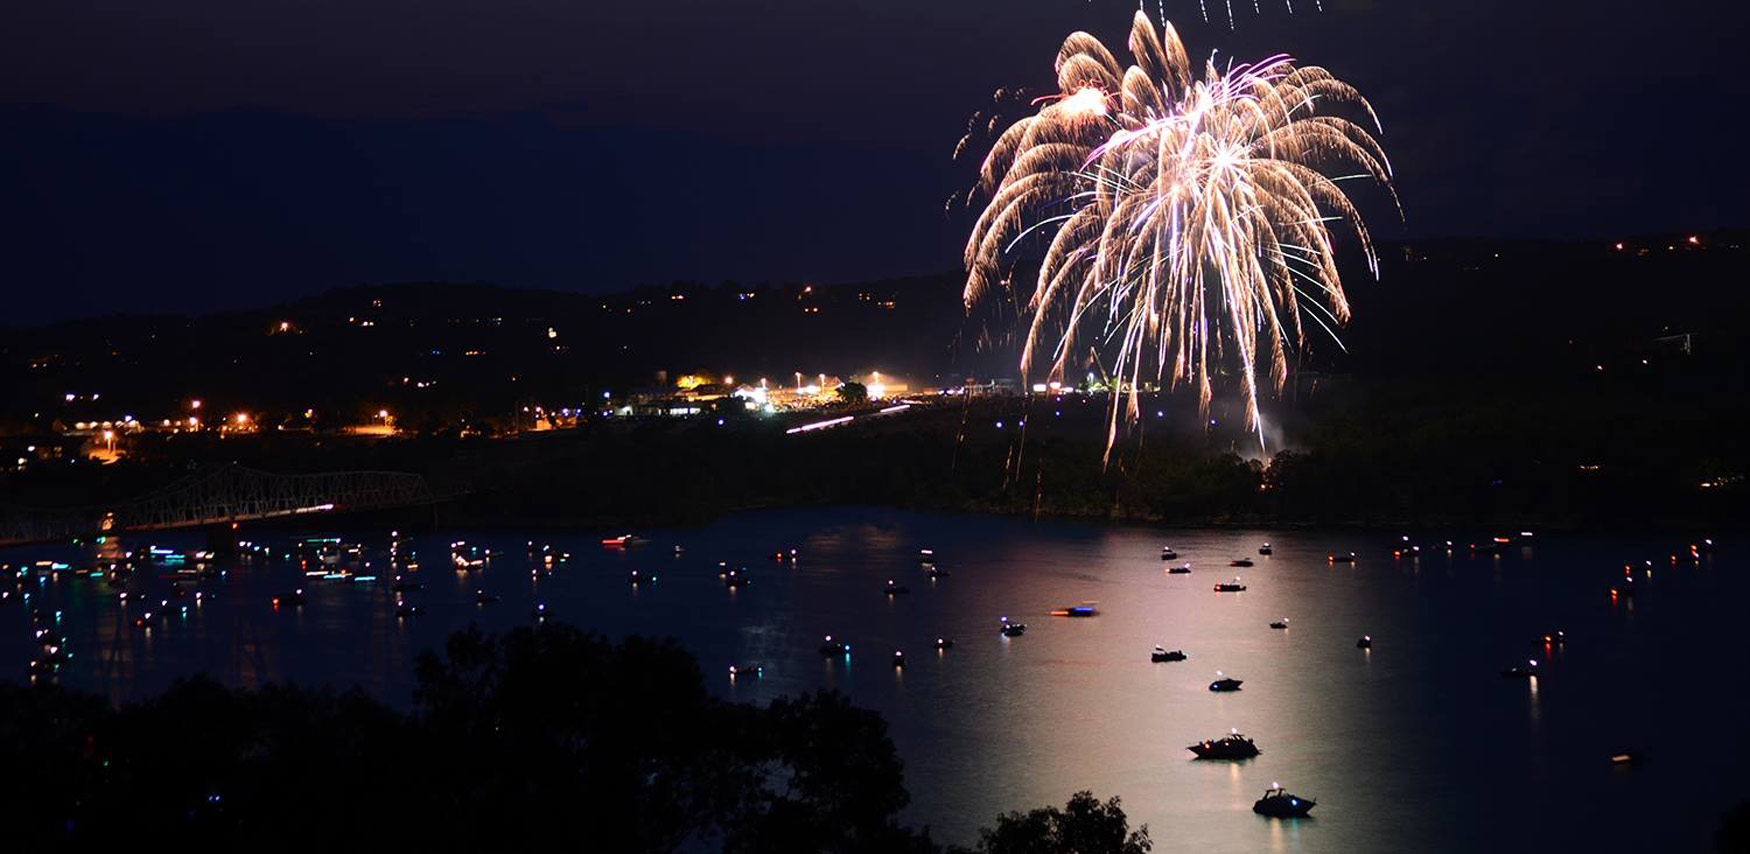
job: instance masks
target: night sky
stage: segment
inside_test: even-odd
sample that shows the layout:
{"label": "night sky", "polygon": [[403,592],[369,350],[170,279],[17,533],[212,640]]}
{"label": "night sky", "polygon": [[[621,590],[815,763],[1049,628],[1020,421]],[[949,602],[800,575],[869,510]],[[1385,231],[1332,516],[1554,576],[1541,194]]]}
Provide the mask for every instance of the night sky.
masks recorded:
{"label": "night sky", "polygon": [[[276,303],[344,284],[408,280],[474,280],[597,291],[676,279],[845,281],[952,270],[970,216],[944,214],[944,200],[968,183],[971,165],[949,159],[968,117],[1002,84],[1048,90],[1056,47],[1070,30],[1087,29],[1120,48],[1134,4],[1120,0],[697,0],[610,3],[599,0],[158,0],[151,2],[10,2],[0,9],[0,271],[7,300],[0,325],[118,312],[201,311]],[[1277,0],[1243,1],[1233,30],[1212,0],[1213,25],[1202,24],[1195,0],[1166,2],[1192,53],[1253,58],[1280,51],[1329,67],[1370,96],[1382,117],[1408,220],[1374,197],[1362,205],[1380,238],[1458,236],[1585,237],[1749,224],[1744,157],[1746,3],[1696,0],[1326,0],[1322,14],[1302,0],[1290,16]]]}

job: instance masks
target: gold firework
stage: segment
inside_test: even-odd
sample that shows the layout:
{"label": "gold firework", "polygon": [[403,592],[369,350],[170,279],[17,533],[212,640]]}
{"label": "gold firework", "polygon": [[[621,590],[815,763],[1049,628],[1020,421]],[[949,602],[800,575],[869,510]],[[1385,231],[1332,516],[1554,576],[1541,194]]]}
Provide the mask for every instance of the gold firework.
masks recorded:
{"label": "gold firework", "polygon": [[1159,34],[1145,13],[1136,13],[1128,42],[1134,63],[1123,68],[1101,41],[1082,31],[1068,36],[1055,61],[1059,93],[1000,134],[982,165],[977,190],[989,198],[965,248],[967,307],[1007,278],[1012,253],[1024,242],[1044,247],[1037,281],[1024,302],[1031,317],[1020,366],[1028,376],[1048,349],[1048,374],[1059,379],[1084,330],[1110,355],[1114,390],[1107,449],[1114,442],[1120,413],[1136,419],[1142,382],[1195,383],[1206,411],[1217,366],[1233,360],[1245,395],[1247,426],[1259,430],[1258,377],[1262,357],[1277,391],[1286,380],[1288,348],[1303,344],[1302,313],[1330,332],[1350,315],[1336,265],[1331,223],[1348,223],[1376,276],[1377,260],[1368,231],[1339,182],[1349,178],[1372,179],[1393,196],[1388,159],[1371,132],[1330,109],[1362,115],[1377,129],[1373,109],[1357,91],[1322,68],[1297,66],[1286,55],[1220,70],[1209,60],[1200,79],[1170,22]]}

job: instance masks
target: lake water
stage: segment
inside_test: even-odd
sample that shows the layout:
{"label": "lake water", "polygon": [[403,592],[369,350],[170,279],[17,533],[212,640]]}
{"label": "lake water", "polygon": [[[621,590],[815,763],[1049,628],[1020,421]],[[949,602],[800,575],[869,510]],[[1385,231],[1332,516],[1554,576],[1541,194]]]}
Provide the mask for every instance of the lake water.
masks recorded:
{"label": "lake water", "polygon": [[[398,621],[389,585],[310,581],[287,562],[239,562],[224,579],[201,581],[202,604],[146,633],[131,621],[169,585],[142,571],[126,607],[100,582],[67,576],[26,585],[58,610],[75,655],[62,682],[133,699],[199,670],[243,686],[273,680],[356,685],[400,706],[409,700],[411,656],[472,621],[491,631],[529,623],[538,600],[558,618],[610,634],[673,635],[698,655],[712,689],[746,702],[822,687],[838,688],[889,719],[915,801],[905,817],[947,841],[968,842],[997,812],[1062,802],[1078,788],[1121,797],[1133,824],[1148,823],[1160,851],[1707,851],[1721,811],[1750,794],[1750,679],[1741,632],[1750,583],[1730,542],[1696,562],[1670,562],[1689,540],[1650,536],[1534,537],[1496,556],[1472,556],[1463,544],[1498,532],[1426,532],[1424,544],[1458,538],[1461,547],[1394,560],[1398,532],[1201,531],[842,508],[741,514],[701,528],[649,531],[644,548],[602,549],[598,533],[436,531],[413,539],[425,590],[406,595],[425,615]],[[1250,813],[1251,803],[1274,781],[1320,802],[1310,821],[1274,822]],[[1194,761],[1184,746],[1233,728],[1256,739],[1264,754],[1244,763]],[[27,620],[15,598],[0,609],[0,668],[21,675],[30,644]],[[451,572],[447,544],[462,539],[502,553],[483,573]],[[525,542],[531,538],[573,555],[548,577],[532,577]],[[1648,560],[1632,600],[1610,595],[1627,562]],[[752,583],[732,592],[718,580],[718,560],[746,567]],[[823,658],[816,648],[829,632],[853,644],[850,660]],[[1534,656],[1543,662],[1536,680],[1502,679],[1500,670]],[[1169,542],[1195,572],[1169,576],[1158,551]],[[1245,681],[1243,691],[1217,695],[1206,688],[1218,670]],[[302,585],[306,606],[272,610],[269,597]],[[1049,610],[1094,600],[1100,616],[1069,620]],[[761,664],[763,677],[731,683],[725,671],[734,662]],[[931,581],[915,557],[926,546],[950,576]],[[1187,662],[1151,664],[1155,643],[1186,650]],[[388,532],[358,536],[381,569]],[[1615,768],[1608,757],[1627,748],[1644,752],[1645,763]],[[997,631],[1002,616],[1029,624],[1025,636],[1004,639]],[[1221,595],[1211,586],[1238,573],[1249,590]],[[0,557],[13,564],[58,553],[15,550]],[[1560,628],[1567,645],[1546,650],[1535,638]],[[201,548],[193,536],[154,538],[157,544]],[[1354,565],[1328,563],[1330,550],[1359,554]],[[476,606],[477,587],[502,596],[497,605]],[[629,585],[630,571],[659,576],[656,584]],[[945,654],[932,649],[938,635],[957,641]],[[889,665],[895,648],[908,653],[904,670]],[[260,541],[284,546],[285,532],[267,532]],[[888,578],[912,591],[886,596]],[[794,564],[770,555],[795,547]],[[1229,569],[1243,555],[1257,566]]]}

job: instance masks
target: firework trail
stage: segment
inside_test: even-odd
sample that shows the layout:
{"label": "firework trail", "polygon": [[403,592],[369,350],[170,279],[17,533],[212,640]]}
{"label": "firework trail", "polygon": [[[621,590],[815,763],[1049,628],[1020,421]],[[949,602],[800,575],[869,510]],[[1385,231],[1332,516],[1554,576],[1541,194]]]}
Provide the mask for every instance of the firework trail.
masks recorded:
{"label": "firework trail", "polygon": [[[1225,14],[1230,29],[1235,28],[1235,17],[1234,0],[1197,0],[1199,13],[1204,23],[1210,23],[1210,6],[1212,2],[1219,2]],[[1167,0],[1153,0],[1163,27],[1167,27]],[[1249,5],[1254,14],[1262,14],[1262,0],[1241,0],[1242,4]],[[1284,6],[1291,15],[1295,12],[1295,0],[1284,0]],[[1138,0],[1138,11],[1147,13],[1149,4],[1149,0]],[[1322,0],[1311,0],[1310,4],[1316,11],[1323,12]],[[1302,0],[1302,6],[1308,5],[1307,0]]]}
{"label": "firework trail", "polygon": [[[1244,391],[1247,425],[1263,439],[1258,407],[1260,361],[1278,392],[1287,378],[1287,351],[1304,343],[1303,315],[1333,335],[1349,314],[1334,256],[1332,222],[1350,225],[1375,276],[1379,268],[1368,231],[1339,182],[1349,178],[1372,179],[1395,199],[1387,158],[1371,132],[1326,108],[1347,108],[1379,127],[1371,108],[1356,90],[1320,67],[1298,67],[1285,55],[1220,70],[1208,61],[1199,79],[1173,26],[1158,32],[1145,13],[1137,12],[1128,38],[1133,63],[1125,69],[1102,43],[1083,31],[1068,36],[1056,60],[1058,92],[1000,134],[983,162],[975,195],[989,198],[965,246],[965,301],[969,309],[996,286],[1010,286],[1011,254],[1024,242],[1044,248],[1032,293],[1014,293],[1031,316],[1020,365],[1027,376],[1043,361],[1050,376],[1061,380],[1085,330],[1110,363],[1114,393],[1108,435],[1109,456],[1121,415],[1136,420],[1142,382],[1195,383],[1205,413],[1212,396],[1212,377],[1231,361]],[[1357,171],[1348,175],[1327,175],[1332,167]]]}

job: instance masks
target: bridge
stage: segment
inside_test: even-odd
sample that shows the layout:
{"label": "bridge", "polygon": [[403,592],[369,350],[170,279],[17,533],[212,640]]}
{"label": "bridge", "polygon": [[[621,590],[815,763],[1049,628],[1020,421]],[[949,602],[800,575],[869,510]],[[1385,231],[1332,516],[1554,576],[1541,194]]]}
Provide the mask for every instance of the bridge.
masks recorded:
{"label": "bridge", "polygon": [[422,476],[408,473],[371,471],[304,474],[278,474],[232,465],[199,472],[131,500],[114,504],[69,508],[0,507],[0,546],[59,541],[100,535],[193,528],[243,522],[377,510],[433,504],[439,501]]}

